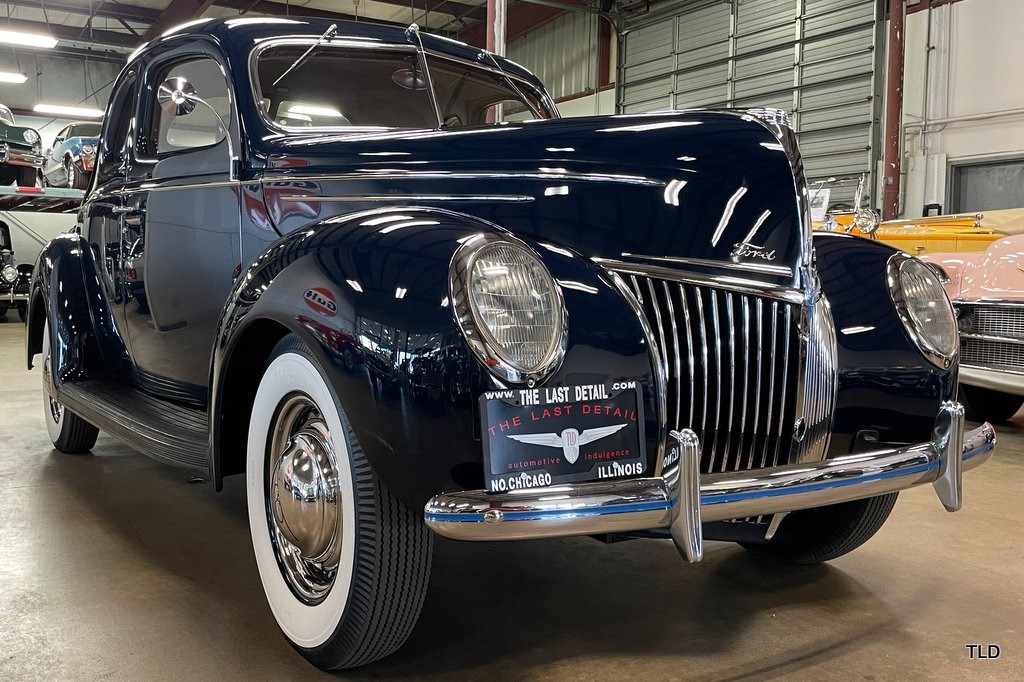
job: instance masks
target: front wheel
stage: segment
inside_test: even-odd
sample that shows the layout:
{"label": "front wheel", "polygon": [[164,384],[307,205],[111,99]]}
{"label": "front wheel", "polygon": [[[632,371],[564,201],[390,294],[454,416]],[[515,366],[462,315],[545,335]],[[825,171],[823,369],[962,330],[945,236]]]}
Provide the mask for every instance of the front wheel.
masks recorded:
{"label": "front wheel", "polygon": [[68,157],[64,163],[67,179],[67,187],[73,189],[84,189],[86,185],[86,180],[84,175],[73,161]]}
{"label": "front wheel", "polygon": [[347,419],[317,360],[293,334],[278,343],[262,376],[252,408],[247,447],[246,479],[248,514],[255,555],[263,587],[275,619],[291,644],[314,665],[326,670],[358,667],[394,653],[405,641],[416,624],[426,591],[431,561],[432,536],[418,515],[398,501],[376,476],[364,456]]}
{"label": "front wheel", "polygon": [[51,396],[53,389],[51,373],[50,333],[48,323],[44,323],[42,352],[43,362],[43,391],[44,419],[46,423],[48,434],[55,449],[59,452],[67,454],[77,454],[87,452],[95,445],[99,432],[98,428],[83,419],[63,406],[56,398]]}
{"label": "front wheel", "polygon": [[890,493],[885,495],[822,507],[792,512],[783,519],[772,539],[762,544],[740,543],[753,553],[787,563],[802,565],[813,565],[834,559],[857,548],[869,540],[882,526],[890,514],[897,499],[897,493]]}
{"label": "front wheel", "polygon": [[995,423],[1003,423],[1012,418],[1024,404],[1024,396],[1015,395],[976,386],[961,384],[959,392],[960,400],[964,406],[966,418],[976,421],[987,421]]}

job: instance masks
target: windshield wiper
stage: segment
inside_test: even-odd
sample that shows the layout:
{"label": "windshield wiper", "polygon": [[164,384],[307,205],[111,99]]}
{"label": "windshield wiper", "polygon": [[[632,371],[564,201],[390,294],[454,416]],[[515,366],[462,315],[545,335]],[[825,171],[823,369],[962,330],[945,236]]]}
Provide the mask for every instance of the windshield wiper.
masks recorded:
{"label": "windshield wiper", "polygon": [[415,23],[411,23],[406,29],[405,34],[408,40],[415,40],[417,51],[417,57],[421,61],[431,104],[434,110],[437,121],[438,128],[443,128],[443,120],[430,72],[426,54],[420,34],[419,26]]}
{"label": "windshield wiper", "polygon": [[308,57],[328,39],[336,33],[337,29],[337,24],[332,24],[318,39],[313,45],[312,45],[299,57],[271,84],[273,88],[290,73],[303,63]]}
{"label": "windshield wiper", "polygon": [[504,70],[500,63],[496,58],[494,54],[485,49],[480,51],[477,59],[482,62],[488,57],[500,74],[518,96],[524,106],[532,112],[534,116],[540,116],[540,112],[535,109],[530,100],[519,88],[512,77]]}

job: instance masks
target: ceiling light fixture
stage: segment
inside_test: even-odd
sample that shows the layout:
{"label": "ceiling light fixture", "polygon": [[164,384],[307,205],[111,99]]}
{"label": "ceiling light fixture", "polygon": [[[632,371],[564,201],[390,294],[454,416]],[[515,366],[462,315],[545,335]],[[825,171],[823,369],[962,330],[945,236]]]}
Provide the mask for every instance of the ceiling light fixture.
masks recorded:
{"label": "ceiling light fixture", "polygon": [[27,82],[27,75],[19,72],[14,72],[0,71],[0,82],[21,84]]}
{"label": "ceiling light fixture", "polygon": [[50,49],[56,47],[58,40],[49,35],[10,30],[4,29],[0,29],[0,43],[33,47],[37,47]]}
{"label": "ceiling light fixture", "polygon": [[37,113],[41,113],[72,117],[98,118],[103,116],[104,112],[99,109],[87,107],[71,106],[48,104],[38,104],[33,107],[33,111]]}

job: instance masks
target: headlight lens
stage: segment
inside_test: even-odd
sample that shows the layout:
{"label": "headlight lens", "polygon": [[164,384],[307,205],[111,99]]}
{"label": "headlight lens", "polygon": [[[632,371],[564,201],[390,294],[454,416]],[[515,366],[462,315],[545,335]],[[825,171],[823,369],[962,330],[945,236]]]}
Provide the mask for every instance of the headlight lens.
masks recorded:
{"label": "headlight lens", "polygon": [[940,282],[934,271],[921,261],[901,253],[890,257],[888,272],[888,281],[896,308],[910,336],[929,360],[938,366],[948,369],[959,348],[959,339],[955,314]]}
{"label": "headlight lens", "polygon": [[517,384],[539,381],[557,367],[564,353],[566,330],[564,306],[560,289],[542,262],[526,245],[502,237],[482,235],[465,243],[453,260],[450,286],[454,312],[470,346],[489,370],[504,381]]}
{"label": "headlight lens", "polygon": [[2,276],[3,280],[9,284],[14,283],[18,276],[17,270],[14,266],[10,265],[5,265],[0,273],[0,276]]}
{"label": "headlight lens", "polygon": [[26,142],[32,145],[40,141],[40,137],[36,131],[31,129],[26,129],[23,133],[23,137]]}
{"label": "headlight lens", "polygon": [[96,149],[96,146],[92,144],[83,144],[82,149],[83,153],[90,154],[95,153]]}

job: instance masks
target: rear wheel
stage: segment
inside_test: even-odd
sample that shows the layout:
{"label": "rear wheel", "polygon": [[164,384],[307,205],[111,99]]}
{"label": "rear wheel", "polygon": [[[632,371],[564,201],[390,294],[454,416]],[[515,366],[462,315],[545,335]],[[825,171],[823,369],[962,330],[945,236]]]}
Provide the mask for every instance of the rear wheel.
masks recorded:
{"label": "rear wheel", "polygon": [[1024,404],[1024,396],[1020,396],[980,387],[960,384],[960,401],[964,405],[966,418],[976,421],[987,421],[995,423],[1006,422],[1016,414]]}
{"label": "rear wheel", "polygon": [[816,564],[834,559],[857,548],[869,540],[884,524],[892,510],[897,498],[897,493],[890,494],[823,507],[793,512],[785,517],[771,540],[763,544],[740,543],[753,553],[787,563],[806,565]]}
{"label": "rear wheel", "polygon": [[277,345],[261,379],[252,408],[247,448],[246,478],[249,521],[256,560],[264,590],[274,616],[289,642],[312,663],[325,670],[361,666],[388,655],[403,645],[418,618],[427,587],[433,538],[418,515],[398,501],[375,475],[364,456],[352,430],[316,359],[296,337],[288,336]]}
{"label": "rear wheel", "polygon": [[43,358],[43,393],[44,413],[48,434],[56,451],[67,454],[76,454],[88,451],[95,445],[99,432],[97,428],[63,406],[51,394],[53,387],[51,377],[50,333],[47,321],[44,325],[42,354]]}

